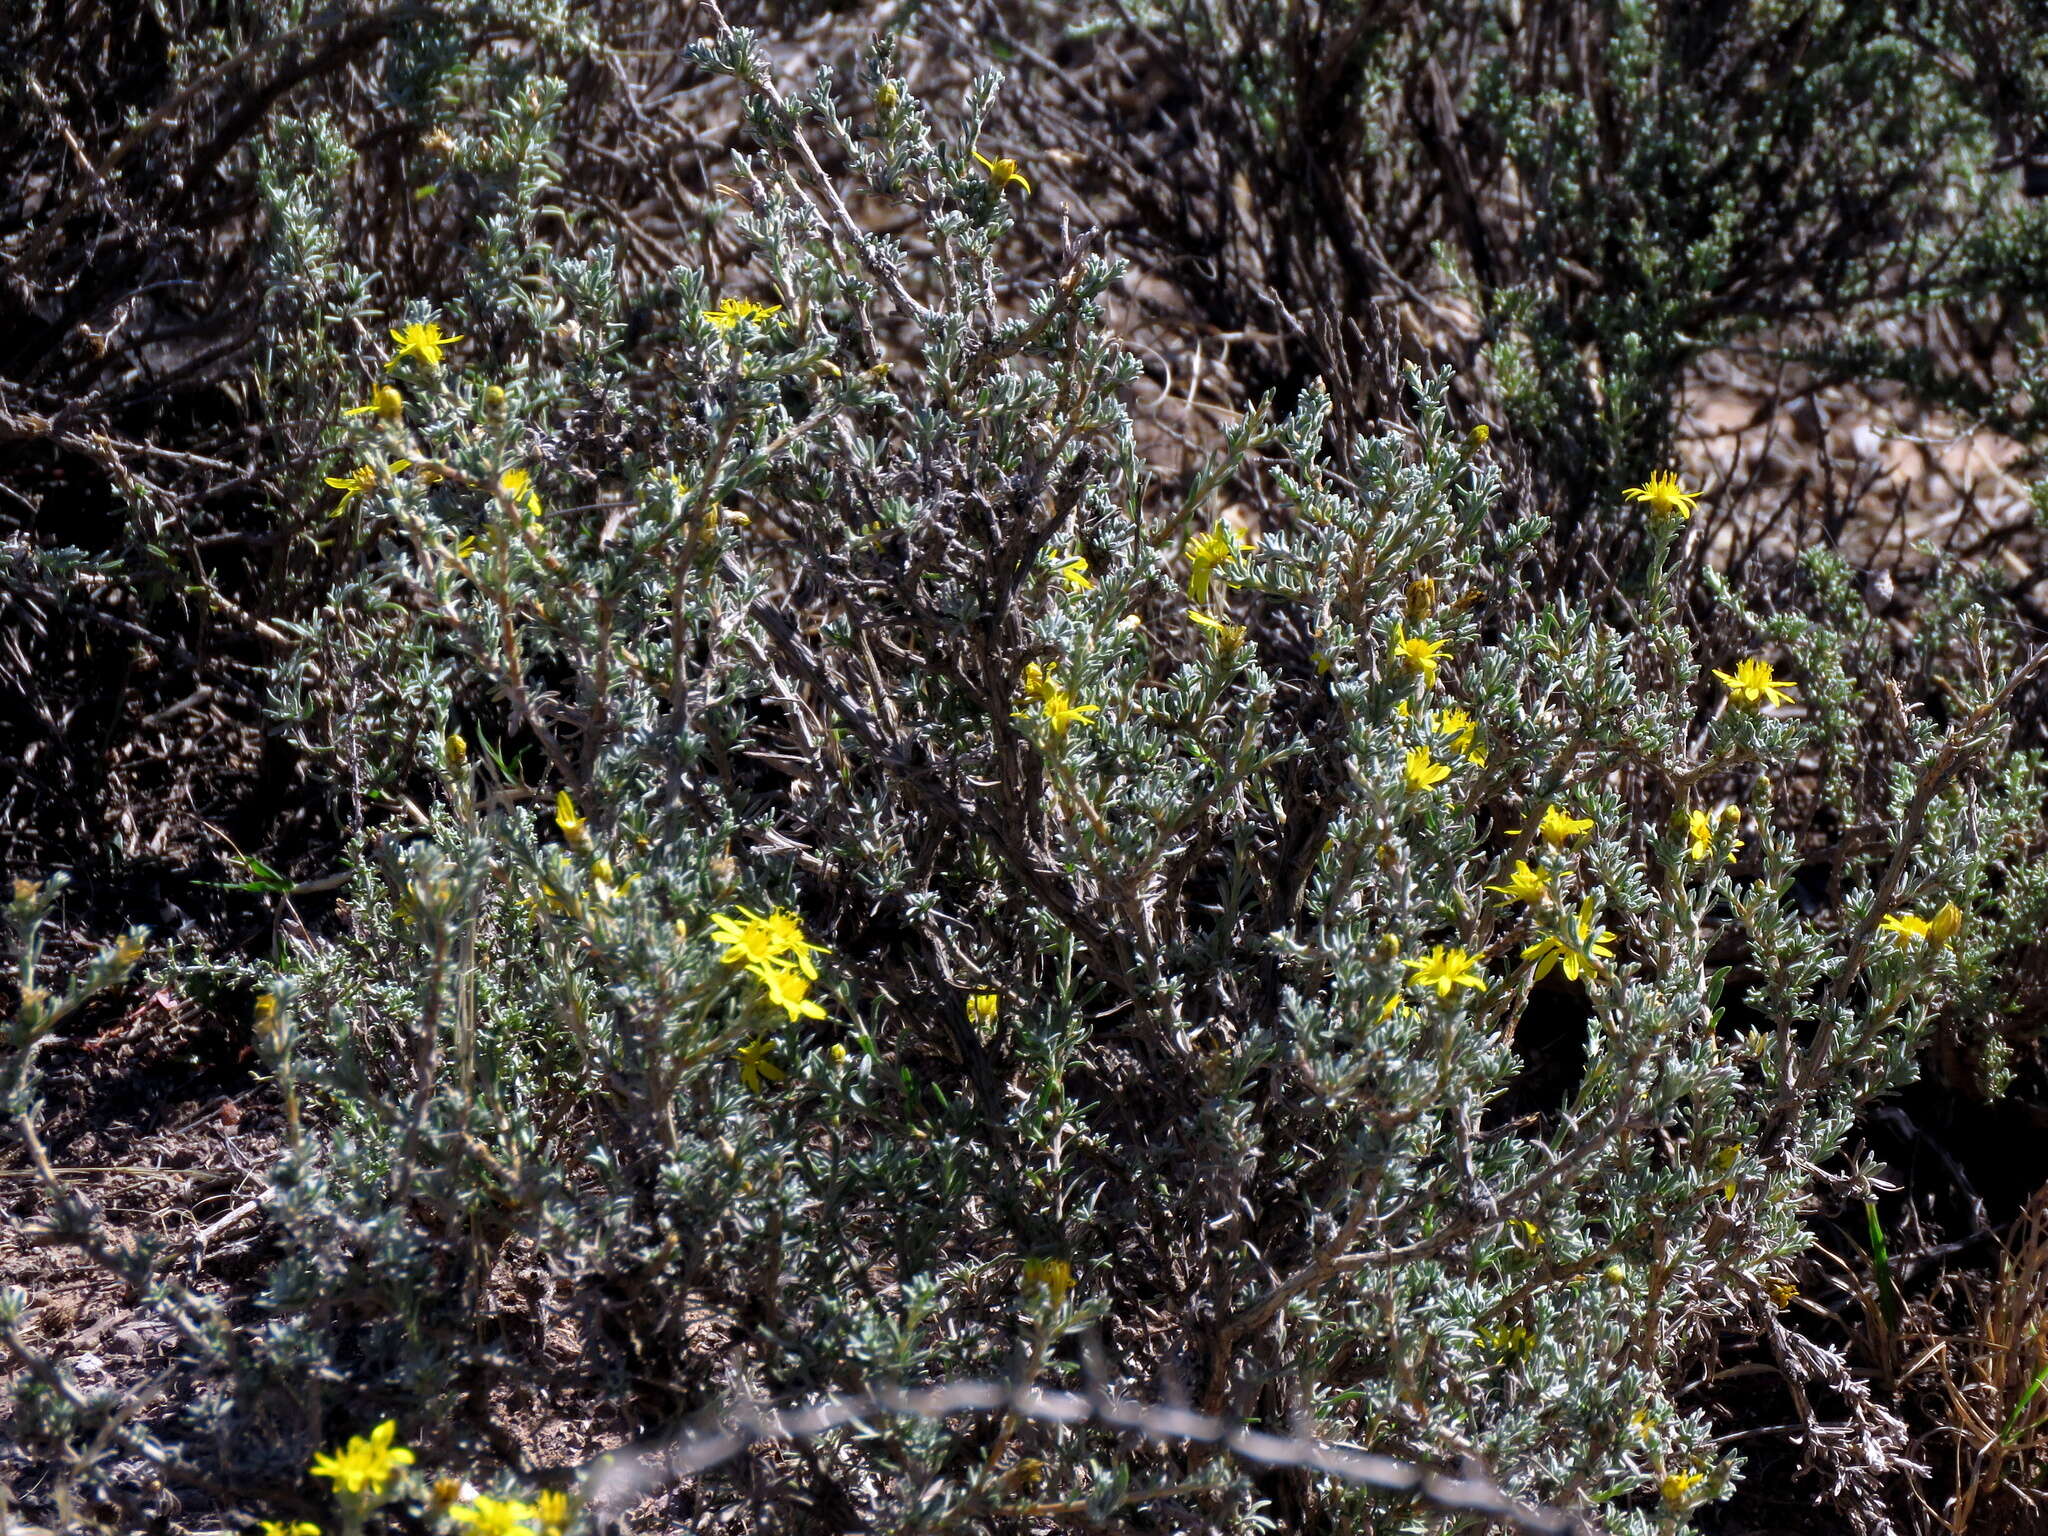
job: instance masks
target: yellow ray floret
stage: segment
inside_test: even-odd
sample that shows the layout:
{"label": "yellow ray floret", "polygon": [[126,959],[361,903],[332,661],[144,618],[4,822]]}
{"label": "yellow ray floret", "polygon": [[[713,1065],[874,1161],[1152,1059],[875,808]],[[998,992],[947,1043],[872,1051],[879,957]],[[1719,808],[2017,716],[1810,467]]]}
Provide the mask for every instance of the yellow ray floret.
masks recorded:
{"label": "yellow ray floret", "polygon": [[1190,538],[1182,550],[1190,562],[1191,572],[1187,589],[1189,597],[1196,603],[1207,602],[1214,572],[1253,548],[1253,541],[1225,523],[1219,523],[1216,527]]}

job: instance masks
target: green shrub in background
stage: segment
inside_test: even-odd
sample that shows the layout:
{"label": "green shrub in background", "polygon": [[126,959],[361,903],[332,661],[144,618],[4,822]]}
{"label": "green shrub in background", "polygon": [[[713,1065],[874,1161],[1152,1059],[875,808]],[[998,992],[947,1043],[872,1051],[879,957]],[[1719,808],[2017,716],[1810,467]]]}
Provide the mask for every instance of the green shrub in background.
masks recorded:
{"label": "green shrub in background", "polygon": [[[2042,439],[2037,359],[2047,305],[2048,142],[2040,134],[2048,77],[2038,15],[2009,1],[1697,5],[1650,0],[1534,0],[1513,6],[1285,0],[1120,0],[1081,20],[1064,4],[985,0],[958,17],[933,18],[959,50],[1013,60],[1019,83],[1000,111],[1005,128],[1060,151],[1111,235],[1229,339],[1234,366],[1256,380],[1332,379],[1338,408],[1361,427],[1398,406],[1371,355],[1381,345],[1460,367],[1456,390],[1507,425],[1502,462],[1512,497],[1560,525],[1549,582],[1594,592],[1616,576],[1606,551],[1629,534],[1618,493],[1669,452],[1678,395],[1703,360],[1733,358],[1779,379],[1912,393],[2036,448]],[[1817,494],[1836,529],[1849,515]]]}
{"label": "green shrub in background", "polygon": [[[1962,597],[1915,641],[1951,696],[1945,719],[1909,717],[1839,569],[1816,559],[1817,613],[1760,615],[1698,567],[1684,506],[1651,480],[1622,612],[1529,593],[1548,554],[1542,518],[1506,518],[1484,426],[1450,419],[1444,376],[1413,375],[1413,423],[1328,454],[1326,395],[1250,405],[1183,496],[1160,496],[1133,443],[1134,362],[1102,315],[1118,264],[1077,244],[1044,287],[1019,291],[1004,247],[1033,169],[980,142],[993,82],[943,131],[878,49],[855,85],[780,97],[750,36],[727,31],[696,57],[740,82],[756,150],[733,179],[750,277],[714,291],[694,267],[630,284],[551,209],[557,83],[508,70],[443,129],[482,211],[457,300],[413,303],[340,255],[342,136],[316,116],[285,133],[262,175],[273,245],[265,389],[276,413],[334,423],[286,527],[340,573],[296,642],[276,709],[355,819],[346,920],[294,940],[273,971],[189,963],[190,985],[257,984],[256,1043],[284,1098],[289,1144],[266,1206],[281,1249],[252,1312],[209,1315],[134,1255],[130,1269],[189,1320],[188,1394],[129,1443],[284,1511],[318,1451],[344,1506],[389,1493],[441,1523],[542,1528],[530,1483],[451,1492],[376,1457],[387,1420],[435,1466],[490,1445],[515,1390],[553,1416],[654,1432],[722,1399],[995,1376],[1077,1387],[1090,1335],[1111,1388],[1435,1463],[1476,1456],[1509,1488],[1638,1532],[1678,1529],[1740,1473],[1679,1390],[1720,1329],[1782,1306],[1815,1182],[1862,1191],[1868,1170],[1835,1163],[1857,1106],[1905,1079],[1928,1021],[2042,916],[2038,763],[2003,737],[2020,656],[1999,623]],[[1085,1427],[953,1418],[834,1432],[773,1493],[845,1528],[916,1531],[1127,1522],[1149,1504],[1191,1528],[1429,1528],[1438,1514]],[[1892,832],[1845,850],[1818,902],[1780,817],[1880,734],[1901,760],[1879,793]],[[38,1380],[40,1421],[57,1441],[105,1432],[115,1407]],[[35,1009],[8,1036],[10,1111],[32,1129]],[[749,1490],[710,1478],[704,1527],[750,1520]],[[28,987],[40,896],[17,894]]]}

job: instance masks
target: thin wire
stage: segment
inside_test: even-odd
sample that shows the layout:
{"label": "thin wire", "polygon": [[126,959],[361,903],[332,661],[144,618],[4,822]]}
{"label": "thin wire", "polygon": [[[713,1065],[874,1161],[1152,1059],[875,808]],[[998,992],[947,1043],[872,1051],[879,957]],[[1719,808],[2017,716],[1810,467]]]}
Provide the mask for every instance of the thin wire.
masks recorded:
{"label": "thin wire", "polygon": [[[1276,1435],[1182,1408],[1147,1404],[1103,1392],[1077,1393],[981,1381],[957,1381],[917,1390],[883,1385],[858,1394],[835,1394],[784,1407],[733,1400],[718,1410],[719,1428],[683,1432],[669,1439],[611,1453],[597,1464],[585,1492],[590,1502],[612,1505],[636,1500],[667,1481],[716,1467],[754,1444],[802,1440],[879,1417],[937,1419],[968,1412],[1006,1411],[1028,1420],[1059,1425],[1093,1424],[1137,1433],[1155,1440],[1212,1444],[1243,1461],[1320,1473],[1350,1484],[1409,1495],[1444,1511],[1488,1517],[1528,1536],[1598,1536],[1598,1528],[1578,1514],[1521,1502],[1476,1473],[1450,1475],[1396,1458],[1312,1438]],[[659,1466],[637,1464],[658,1458]]]}

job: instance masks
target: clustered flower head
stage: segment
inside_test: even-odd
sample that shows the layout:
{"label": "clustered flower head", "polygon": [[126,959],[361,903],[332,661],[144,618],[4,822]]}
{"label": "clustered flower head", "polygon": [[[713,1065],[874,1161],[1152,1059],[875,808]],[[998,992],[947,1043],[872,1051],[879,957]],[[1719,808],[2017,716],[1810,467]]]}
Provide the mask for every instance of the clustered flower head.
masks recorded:
{"label": "clustered flower head", "polygon": [[369,1436],[353,1436],[342,1450],[316,1456],[310,1468],[312,1475],[329,1479],[337,1491],[355,1498],[381,1496],[401,1468],[412,1465],[416,1458],[411,1450],[394,1444],[396,1421],[386,1420],[375,1427]]}
{"label": "clustered flower head", "polygon": [[1023,1279],[1025,1291],[1043,1294],[1055,1309],[1062,1305],[1072,1288],[1074,1279],[1071,1267],[1066,1260],[1054,1257],[1028,1260],[1023,1267]]}
{"label": "clustered flower head", "polygon": [[1434,641],[1407,635],[1404,625],[1396,624],[1392,647],[1393,657],[1405,670],[1422,678],[1426,686],[1435,686],[1438,669],[1448,649],[1448,641]]}
{"label": "clustered flower head", "polygon": [[1789,703],[1797,685],[1774,677],[1772,665],[1768,661],[1752,658],[1740,661],[1732,674],[1715,669],[1714,676],[1728,687],[1731,704],[1740,709],[1749,710]]}
{"label": "clustered flower head", "polygon": [[[1539,839],[1553,850],[1562,850],[1575,838],[1592,830],[1594,823],[1590,818],[1575,817],[1551,803],[1546,808],[1537,828]],[[1509,828],[1508,836],[1520,835],[1522,828]]]}
{"label": "clustered flower head", "polygon": [[[334,510],[334,515],[339,516],[358,495],[376,489],[384,477],[375,466],[363,463],[340,477],[330,476],[324,477],[327,485],[343,491],[343,495]],[[401,459],[390,462],[390,473],[395,476],[410,467],[410,461]]]}
{"label": "clustered flower head", "polygon": [[1214,635],[1224,651],[1234,650],[1244,642],[1247,633],[1246,626],[1229,624],[1200,609],[1189,608],[1186,615],[1192,623]]}
{"label": "clustered flower head", "polygon": [[444,351],[456,343],[465,340],[465,336],[444,334],[436,321],[409,323],[401,328],[390,329],[389,334],[398,347],[385,364],[387,371],[394,369],[407,357],[415,357],[431,371],[439,368]]}
{"label": "clustered flower head", "polygon": [[[1713,857],[1717,827],[1715,818],[1702,811],[1694,810],[1688,814],[1687,841],[1687,855],[1693,862],[1705,862]],[[1718,818],[1720,822],[1731,827],[1740,821],[1741,812],[1733,805],[1722,808]],[[1743,845],[1743,840],[1738,837],[1731,837],[1725,858],[1728,863],[1735,862],[1737,852]]]}
{"label": "clustered flower head", "polygon": [[[778,906],[764,914],[742,907],[731,913],[714,914],[711,919],[713,941],[726,946],[721,958],[727,965],[742,966],[761,984],[764,1000],[783,1009],[789,1020],[825,1018],[825,1009],[809,997],[810,985],[820,974],[813,956],[829,950],[808,940],[797,914]],[[762,1079],[780,1080],[782,1072],[766,1060],[766,1042],[755,1042],[761,1048],[749,1056],[750,1047],[740,1047],[743,1081],[757,1092]]]}
{"label": "clustered flower head", "polygon": [[568,1524],[570,1514],[569,1495],[559,1490],[545,1490],[538,1493],[533,1502],[534,1514],[547,1536],[557,1536]]}
{"label": "clustered flower head", "polygon": [[530,517],[538,518],[541,513],[541,504],[537,492],[533,489],[531,472],[522,466],[502,471],[498,482],[499,492],[515,506],[523,507]]}
{"label": "clustered flower head", "polygon": [[742,324],[765,325],[772,323],[782,309],[781,305],[764,305],[752,300],[729,295],[715,307],[701,312],[703,319],[720,331],[731,331]]}
{"label": "clustered flower head", "polygon": [[1476,1336],[1481,1344],[1504,1359],[1516,1359],[1528,1354],[1536,1342],[1536,1334],[1525,1325],[1514,1324],[1497,1327],[1483,1326],[1476,1330]]}
{"label": "clustered flower head", "polygon": [[1667,1473],[1661,1478],[1659,1486],[1661,1496],[1667,1503],[1675,1506],[1683,1504],[1693,1488],[1703,1481],[1705,1474],[1694,1470],[1683,1470]]}
{"label": "clustered flower head", "polygon": [[[1036,707],[1036,713],[1055,738],[1063,739],[1072,725],[1087,722],[1099,712],[1100,705],[1077,705],[1068,691],[1052,675],[1034,662],[1026,665],[1021,684],[1022,691]],[[1031,719],[1035,711],[1029,707],[1013,712],[1013,719]]]}
{"label": "clustered flower head", "polygon": [[1436,735],[1448,738],[1450,747],[1475,766],[1485,766],[1486,754],[1476,746],[1477,722],[1466,710],[1454,708],[1432,712],[1429,720]]}
{"label": "clustered flower head", "polygon": [[1187,591],[1190,598],[1198,604],[1208,601],[1214,571],[1254,548],[1253,540],[1225,523],[1219,523],[1216,527],[1190,538],[1183,549],[1191,568]]}
{"label": "clustered flower head", "polygon": [[1623,494],[1627,499],[1647,504],[1653,517],[1672,522],[1682,521],[1690,518],[1701,493],[1685,490],[1675,473],[1661,472],[1652,474],[1644,485],[1627,489]]}
{"label": "clustered flower head", "polygon": [[1426,989],[1435,989],[1440,1000],[1448,999],[1456,988],[1483,990],[1486,985],[1477,957],[1460,948],[1435,946],[1424,958],[1404,961],[1404,966],[1412,972],[1411,984]]}
{"label": "clustered flower head", "polygon": [[1426,748],[1416,748],[1407,753],[1404,766],[1404,787],[1411,793],[1419,793],[1432,789],[1450,776],[1450,766],[1436,762]]}
{"label": "clustered flower head", "polygon": [[1575,921],[1576,937],[1569,934],[1549,934],[1524,949],[1523,959],[1536,961],[1535,977],[1542,980],[1553,968],[1561,969],[1567,980],[1578,981],[1582,974],[1600,972],[1613,954],[1612,944],[1617,935],[1603,928],[1596,929],[1593,898],[1589,896],[1581,902]]}
{"label": "clustered flower head", "polygon": [[735,1048],[734,1055],[739,1064],[742,1083],[748,1090],[757,1094],[764,1092],[766,1084],[785,1080],[787,1073],[771,1058],[772,1044],[765,1038],[757,1038]]}
{"label": "clustered flower head", "polygon": [[479,1495],[468,1501],[454,1506],[447,1511],[449,1519],[467,1528],[475,1536],[534,1536],[538,1512],[534,1505],[515,1499],[500,1499],[485,1495]]}
{"label": "clustered flower head", "polygon": [[[481,1494],[459,1477],[447,1474],[434,1478],[425,1496],[428,1513],[465,1529],[469,1536],[565,1536],[572,1513],[572,1496],[560,1490],[541,1490],[530,1500]],[[343,1530],[359,1530],[370,1511],[385,1500],[399,1468],[415,1464],[414,1452],[393,1444],[395,1423],[386,1420],[367,1436],[353,1437],[343,1450],[315,1457],[312,1474],[330,1479],[344,1505]],[[260,1536],[322,1536],[321,1528],[311,1521],[259,1521]]]}
{"label": "clustered flower head", "polygon": [[1512,900],[1532,904],[1545,900],[1550,893],[1549,875],[1541,870],[1533,867],[1525,860],[1517,860],[1505,884],[1486,887]]}
{"label": "clustered flower head", "polygon": [[1930,950],[1937,949],[1956,936],[1962,925],[1962,912],[1952,901],[1943,905],[1930,920],[1909,912],[1890,913],[1879,922],[1880,929],[1890,934],[1895,944],[1902,948],[1922,946]]}

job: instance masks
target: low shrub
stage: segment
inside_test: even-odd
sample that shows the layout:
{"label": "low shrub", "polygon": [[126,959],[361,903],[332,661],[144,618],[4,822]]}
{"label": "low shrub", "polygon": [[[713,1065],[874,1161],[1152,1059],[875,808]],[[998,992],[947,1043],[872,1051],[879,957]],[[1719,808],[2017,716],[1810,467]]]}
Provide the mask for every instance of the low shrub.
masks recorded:
{"label": "low shrub", "polygon": [[[978,140],[993,81],[943,130],[878,46],[856,82],[782,96],[749,34],[726,30],[693,54],[739,84],[754,144],[729,192],[750,275],[714,289],[695,268],[628,282],[606,248],[570,243],[550,202],[556,82],[515,77],[441,151],[474,176],[480,223],[459,300],[405,303],[341,256],[331,201],[350,152],[317,114],[294,126],[262,173],[273,243],[266,398],[326,434],[283,527],[337,574],[279,678],[275,715],[323,771],[354,825],[345,908],[262,967],[184,956],[184,985],[253,996],[254,1043],[283,1100],[285,1149],[265,1202],[278,1251],[250,1308],[207,1310],[139,1252],[119,1262],[187,1327],[184,1391],[142,1421],[38,1371],[55,1438],[103,1437],[297,1518],[316,1453],[357,1521],[387,1492],[437,1521],[540,1528],[531,1466],[489,1492],[429,1485],[426,1464],[518,1465],[522,1423],[574,1423],[588,1451],[724,1402],[980,1378],[1117,1393],[1440,1465],[1475,1457],[1509,1490],[1635,1532],[1679,1530],[1741,1471],[1684,1387],[1725,1327],[1774,1328],[1816,1188],[1867,1192],[1872,1171],[1843,1149],[1857,1107],[1905,1080],[1931,1022],[2043,916],[2039,761],[2008,746],[2006,705],[2036,665],[1964,585],[1905,662],[1877,647],[1836,566],[1814,559],[1815,614],[1760,614],[1700,564],[1683,490],[1640,464],[1639,557],[1607,605],[1529,595],[1548,525],[1504,512],[1486,423],[1452,419],[1445,374],[1412,373],[1407,420],[1331,454],[1326,393],[1249,403],[1182,495],[1160,495],[1135,444],[1137,365],[1103,315],[1119,264],[1075,241],[1053,282],[1020,289],[1006,255],[1033,170]],[[1421,1528],[1445,1518],[1406,1498],[1014,1413],[870,1420],[696,1489],[699,1528],[739,1528],[761,1500],[825,1527],[912,1531],[1125,1522],[1150,1505],[1189,1528]],[[1780,825],[1881,739],[1895,749],[1882,828],[1858,828],[1823,873]],[[32,1137],[40,1000],[8,1026],[9,1112]],[[1946,709],[1908,713],[1889,672],[1937,670]],[[29,999],[43,896],[24,888],[14,907]],[[65,1206],[56,1234],[89,1241],[91,1213]],[[389,1466],[393,1422],[422,1463]]]}

